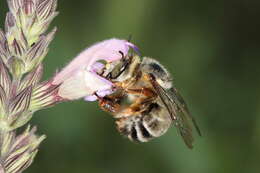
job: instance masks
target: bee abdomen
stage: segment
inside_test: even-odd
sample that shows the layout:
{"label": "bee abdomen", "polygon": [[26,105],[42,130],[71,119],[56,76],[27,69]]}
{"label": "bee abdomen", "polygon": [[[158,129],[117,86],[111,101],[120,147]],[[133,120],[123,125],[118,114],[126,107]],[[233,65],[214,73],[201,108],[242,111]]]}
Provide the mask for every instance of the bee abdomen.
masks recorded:
{"label": "bee abdomen", "polygon": [[132,141],[139,142],[147,142],[154,138],[158,137],[162,135],[167,131],[171,124],[171,121],[169,115],[167,114],[167,110],[164,109],[163,110],[161,106],[156,103],[154,103],[149,106],[149,109],[138,115],[131,116],[118,119],[116,121],[118,131],[123,135],[127,137]]}
{"label": "bee abdomen", "polygon": [[141,132],[143,137],[146,138],[152,138],[153,137],[146,128],[143,124],[144,123],[140,123],[139,128]]}
{"label": "bee abdomen", "polygon": [[119,119],[117,122],[117,128],[119,132],[123,135],[127,137],[132,141],[137,142],[146,142],[154,138],[150,132],[147,129],[144,125],[141,119],[141,115],[139,116],[137,116],[125,119]]}

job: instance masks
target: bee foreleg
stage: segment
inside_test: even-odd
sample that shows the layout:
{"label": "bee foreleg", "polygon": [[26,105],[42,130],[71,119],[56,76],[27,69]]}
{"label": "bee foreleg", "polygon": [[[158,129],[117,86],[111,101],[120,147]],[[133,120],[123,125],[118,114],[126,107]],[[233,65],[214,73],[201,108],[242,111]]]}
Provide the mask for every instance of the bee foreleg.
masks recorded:
{"label": "bee foreleg", "polygon": [[116,87],[117,88],[126,89],[132,86],[140,79],[142,74],[141,72],[137,72],[137,73],[134,77],[130,77],[130,78],[122,82],[113,82]]}
{"label": "bee foreleg", "polygon": [[134,103],[130,104],[130,106],[124,109],[118,114],[117,118],[120,117],[125,117],[134,115],[138,115],[144,111],[145,110],[146,110],[149,105],[153,100],[154,102],[155,97],[141,97],[137,99]]}
{"label": "bee foreleg", "polygon": [[109,96],[102,97],[98,96],[95,92],[95,96],[96,95],[98,99],[99,105],[103,110],[111,113],[116,113],[120,111],[120,103],[119,105],[118,100],[120,100],[119,95],[118,97],[114,96],[115,97]]}
{"label": "bee foreleg", "polygon": [[127,92],[131,94],[144,96],[147,97],[155,97],[156,95],[156,94],[152,89],[148,88],[134,89],[129,88],[131,89],[126,89]]}

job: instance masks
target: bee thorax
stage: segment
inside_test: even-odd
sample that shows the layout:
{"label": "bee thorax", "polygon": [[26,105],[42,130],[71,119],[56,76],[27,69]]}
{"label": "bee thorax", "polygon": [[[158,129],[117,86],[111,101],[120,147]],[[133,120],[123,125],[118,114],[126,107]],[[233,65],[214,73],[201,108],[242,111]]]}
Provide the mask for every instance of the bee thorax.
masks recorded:
{"label": "bee thorax", "polygon": [[172,87],[172,79],[169,72],[166,69],[166,68],[157,61],[151,58],[145,57],[144,56],[142,63],[142,70],[143,72],[152,74],[155,78],[155,79],[163,88],[168,89]]}

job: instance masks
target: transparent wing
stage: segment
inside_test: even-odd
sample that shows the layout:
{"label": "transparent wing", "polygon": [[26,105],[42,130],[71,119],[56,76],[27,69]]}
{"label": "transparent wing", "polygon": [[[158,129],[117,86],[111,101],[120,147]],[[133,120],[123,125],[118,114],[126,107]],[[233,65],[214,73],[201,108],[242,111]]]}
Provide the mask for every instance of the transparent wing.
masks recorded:
{"label": "transparent wing", "polygon": [[151,83],[158,94],[163,103],[166,107],[173,121],[173,123],[182,137],[186,145],[190,148],[192,148],[192,144],[194,140],[193,138],[192,131],[191,123],[189,122],[192,122],[196,129],[199,135],[201,135],[201,133],[195,120],[190,114],[186,105],[186,104],[181,96],[175,88],[172,88],[166,91],[166,90],[159,85],[155,79],[152,74],[149,75],[151,75],[150,79]]}
{"label": "transparent wing", "polygon": [[176,88],[172,87],[174,88],[171,88],[168,92],[168,94],[173,97],[169,97],[172,98],[174,102],[175,102],[185,115],[186,116],[187,116],[189,120],[191,120],[198,134],[201,136],[201,132],[197,124],[195,119],[190,113],[188,109],[187,105],[182,97],[179,93]]}

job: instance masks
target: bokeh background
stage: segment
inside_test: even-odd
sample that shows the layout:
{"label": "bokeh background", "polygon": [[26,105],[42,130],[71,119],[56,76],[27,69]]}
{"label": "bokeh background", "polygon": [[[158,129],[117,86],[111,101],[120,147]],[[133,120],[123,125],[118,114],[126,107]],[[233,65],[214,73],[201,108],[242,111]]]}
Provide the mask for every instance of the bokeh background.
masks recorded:
{"label": "bokeh background", "polygon": [[[50,77],[67,63],[84,48],[96,42],[113,37],[123,38],[127,39],[130,33],[133,37],[132,41],[140,48],[142,55],[154,57],[167,67],[174,77],[176,85],[186,100],[192,113],[196,117],[204,137],[196,137],[194,150],[189,150],[184,144],[173,128],[165,135],[151,142],[142,144],[135,144],[119,135],[114,126],[114,122],[110,115],[100,110],[96,103],[88,103],[81,100],[58,105],[52,108],[36,113],[31,124],[37,124],[40,133],[47,134],[48,138],[43,142],[34,163],[26,172],[31,173],[55,173],[59,172],[68,173],[72,172],[79,173],[85,172],[96,173],[156,173],[160,172],[175,173],[260,173],[260,66],[260,0],[220,0],[216,1],[200,0],[94,0],[59,0],[59,10],[60,14],[55,20],[52,26],[58,26],[58,32],[45,61],[45,80]],[[7,10],[5,0],[1,0],[0,6],[0,17],[3,25],[4,16]]]}

